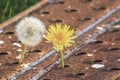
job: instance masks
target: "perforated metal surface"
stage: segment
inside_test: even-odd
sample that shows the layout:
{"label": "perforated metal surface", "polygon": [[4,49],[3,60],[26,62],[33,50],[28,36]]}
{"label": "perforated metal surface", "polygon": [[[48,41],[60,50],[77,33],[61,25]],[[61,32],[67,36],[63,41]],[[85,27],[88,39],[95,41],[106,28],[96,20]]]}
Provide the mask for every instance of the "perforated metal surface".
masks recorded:
{"label": "perforated metal surface", "polygon": [[[119,9],[120,8],[114,8],[119,5],[120,1],[118,0],[105,0],[107,1],[101,0],[98,1],[94,0],[70,0],[72,1],[66,0],[56,0],[56,2],[51,4],[47,3],[47,0],[41,4],[43,5],[41,6],[39,5],[38,4],[36,9],[34,8],[33,7],[31,12],[30,8],[28,12],[29,13],[25,12],[25,15],[21,14],[21,16],[33,16],[36,17],[42,21],[43,21],[47,29],[49,24],[54,24],[58,22],[63,24],[67,24],[69,25],[76,30],[75,33],[79,37],[85,32],[87,32],[86,35],[85,33],[82,39],[77,39],[75,44],[71,47],[66,49],[65,52],[65,54],[70,51],[71,51],[77,46],[82,43],[92,35],[92,33],[94,34],[97,30],[97,29],[90,32],[88,32],[87,31],[92,28],[96,25],[101,22],[107,17],[105,15],[102,19],[101,17],[107,13],[109,15],[108,17]],[[28,48],[24,61],[25,64],[30,64],[30,65],[24,68],[18,65],[18,59],[20,52],[21,54],[22,45],[20,41],[18,41],[18,40],[15,33],[15,26],[19,21],[19,16],[17,16],[16,19],[14,17],[12,21],[11,22],[13,23],[5,23],[6,26],[4,26],[0,25],[1,26],[6,28],[2,29],[1,28],[0,37],[0,54],[1,62],[0,60],[1,65],[0,70],[0,75],[1,79],[5,80],[11,78],[11,80],[14,80],[14,78],[20,80],[26,80],[30,79],[39,73],[40,70],[43,69],[54,62],[59,58],[57,54],[50,56],[50,55],[45,55],[49,53],[52,54],[56,53],[54,49],[53,51],[53,46],[47,43],[46,43],[44,39],[43,40],[39,45],[33,48]],[[81,73],[81,72],[77,74],[76,73],[73,75],[77,76],[80,75],[84,75],[84,73]],[[94,43],[96,43],[100,44],[104,42],[102,41],[98,41]],[[101,58],[100,60],[96,60],[93,62],[102,62]],[[92,23],[96,21],[97,19],[99,21],[91,25],[91,23]],[[44,60],[44,59],[48,57],[49,56],[51,60],[48,59]],[[108,13],[110,10],[114,9],[112,12]],[[86,53],[82,53],[80,54],[85,54],[86,56]],[[87,34],[90,33],[91,33],[91,35]],[[65,66],[69,67],[68,65]],[[118,16],[119,15],[115,16],[118,17]],[[116,48],[115,48],[116,50],[118,49]],[[103,27],[105,26],[100,26]]]}

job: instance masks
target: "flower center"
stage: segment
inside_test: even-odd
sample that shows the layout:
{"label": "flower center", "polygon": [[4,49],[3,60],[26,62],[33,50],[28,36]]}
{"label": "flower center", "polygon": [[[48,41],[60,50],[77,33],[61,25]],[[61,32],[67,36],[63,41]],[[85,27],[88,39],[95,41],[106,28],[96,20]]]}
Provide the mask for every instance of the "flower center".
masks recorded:
{"label": "flower center", "polygon": [[26,30],[26,33],[29,38],[30,37],[34,36],[36,32],[35,29],[34,29],[30,27]]}
{"label": "flower center", "polygon": [[65,35],[61,33],[58,33],[55,37],[56,39],[56,43],[60,45],[63,44],[64,44],[65,40]]}

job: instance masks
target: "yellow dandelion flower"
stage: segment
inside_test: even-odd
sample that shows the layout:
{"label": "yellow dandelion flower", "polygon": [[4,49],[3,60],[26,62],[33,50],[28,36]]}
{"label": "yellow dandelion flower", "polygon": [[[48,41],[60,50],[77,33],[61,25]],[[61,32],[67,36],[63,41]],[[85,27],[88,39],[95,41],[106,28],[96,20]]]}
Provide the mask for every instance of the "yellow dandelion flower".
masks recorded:
{"label": "yellow dandelion flower", "polygon": [[77,37],[75,36],[73,36],[74,30],[75,29],[70,29],[70,26],[69,26],[65,24],[66,25],[57,24],[56,25],[52,25],[48,26],[50,27],[46,32],[45,40],[46,38],[47,42],[52,43],[55,47],[57,51],[60,51],[61,63],[61,67],[64,68],[64,61],[63,52],[64,48],[71,46],[73,42],[74,44],[75,41],[73,40]]}
{"label": "yellow dandelion flower", "polygon": [[66,25],[57,24],[55,25],[50,25],[50,29],[49,27],[48,31],[46,31],[47,35],[45,36],[45,40],[46,38],[48,43],[49,42],[53,43],[53,44],[57,50],[58,51],[60,51],[65,50],[63,49],[72,45],[73,42],[74,44],[74,40],[72,40],[76,37],[74,35],[73,37],[74,29],[70,29],[70,26],[69,26],[65,24]]}

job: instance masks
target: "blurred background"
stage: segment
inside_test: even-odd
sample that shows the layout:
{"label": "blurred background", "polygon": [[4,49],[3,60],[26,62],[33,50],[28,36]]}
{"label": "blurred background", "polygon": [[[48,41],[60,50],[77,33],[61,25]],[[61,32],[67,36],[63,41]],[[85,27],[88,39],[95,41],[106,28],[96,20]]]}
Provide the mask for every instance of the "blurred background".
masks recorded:
{"label": "blurred background", "polygon": [[10,18],[24,10],[28,8],[36,3],[40,1],[41,0],[0,0],[0,23]]}

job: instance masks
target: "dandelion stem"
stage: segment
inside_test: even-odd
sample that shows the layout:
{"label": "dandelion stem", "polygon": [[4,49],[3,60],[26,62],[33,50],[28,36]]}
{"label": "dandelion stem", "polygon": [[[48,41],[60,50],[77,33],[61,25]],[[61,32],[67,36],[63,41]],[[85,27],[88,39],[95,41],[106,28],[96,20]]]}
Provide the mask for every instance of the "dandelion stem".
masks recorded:
{"label": "dandelion stem", "polygon": [[61,67],[64,68],[64,60],[63,51],[60,51],[61,63]]}
{"label": "dandelion stem", "polygon": [[19,64],[21,64],[24,58],[25,53],[27,49],[27,45],[24,45],[24,47],[22,51],[21,56],[19,62]]}

